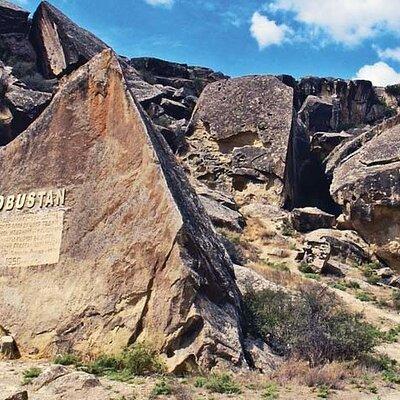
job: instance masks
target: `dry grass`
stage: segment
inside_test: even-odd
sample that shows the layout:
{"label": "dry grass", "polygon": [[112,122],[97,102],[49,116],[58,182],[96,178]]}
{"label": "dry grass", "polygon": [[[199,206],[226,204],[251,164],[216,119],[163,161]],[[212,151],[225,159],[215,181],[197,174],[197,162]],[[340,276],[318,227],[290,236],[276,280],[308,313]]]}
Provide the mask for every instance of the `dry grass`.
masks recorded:
{"label": "dry grass", "polygon": [[285,362],[275,371],[271,374],[270,378],[281,385],[284,385],[290,383],[295,383],[299,385],[305,385],[311,387],[327,387],[331,389],[343,389],[347,381],[353,378],[359,377],[366,373],[352,363],[343,363],[335,362],[312,368],[304,361],[294,359],[290,359]]}
{"label": "dry grass", "polygon": [[244,233],[245,239],[252,242],[259,241],[264,243],[269,243],[271,239],[276,236],[276,232],[273,226],[267,226],[261,219],[257,218],[249,218],[246,222],[246,227]]}
{"label": "dry grass", "polygon": [[290,271],[284,271],[275,269],[270,267],[264,263],[253,263],[248,265],[248,267],[255,271],[268,280],[283,287],[290,289],[296,290],[305,284],[305,279],[300,276],[301,275],[291,273]]}

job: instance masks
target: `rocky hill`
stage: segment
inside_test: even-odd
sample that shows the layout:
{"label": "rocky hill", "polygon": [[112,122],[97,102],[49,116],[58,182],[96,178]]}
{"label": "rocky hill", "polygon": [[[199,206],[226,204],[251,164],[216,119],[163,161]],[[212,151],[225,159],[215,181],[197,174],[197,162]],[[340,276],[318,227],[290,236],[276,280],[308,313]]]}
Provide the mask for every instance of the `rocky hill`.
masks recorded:
{"label": "rocky hill", "polygon": [[[3,383],[0,372],[0,400],[52,395],[51,388],[57,378],[75,376],[79,382],[92,379],[94,393],[109,396],[96,378],[83,374],[127,368],[123,357],[95,367],[87,361],[112,355],[149,342],[168,372],[177,374],[211,370],[248,371],[273,375],[287,367],[287,358],[298,356],[308,362],[307,374],[320,372],[333,362],[359,361],[372,349],[400,361],[400,315],[400,126],[398,87],[376,88],[368,81],[307,77],[297,80],[287,75],[230,78],[211,69],[150,58],[129,58],[116,54],[94,35],[80,27],[48,2],[42,2],[32,16],[16,5],[0,0],[0,164],[3,175],[0,185],[0,351],[6,358],[52,360],[56,355],[67,356],[86,372],[58,371],[56,366],[37,378],[22,397],[10,397],[16,384]],[[308,290],[323,306],[297,312],[309,325],[301,331],[302,341],[317,344],[317,355],[271,327],[269,318],[262,319],[267,307],[275,317],[295,296],[301,305]],[[343,310],[334,324],[346,336],[358,335],[365,323],[383,341],[375,342],[366,333],[357,345],[321,345],[328,335],[319,324],[333,316],[339,306],[352,313],[345,324]],[[284,332],[300,329],[290,318],[296,308],[282,318]],[[386,366],[383,372],[392,374],[391,384],[400,383],[398,369]],[[259,391],[247,388],[245,398],[259,398]],[[325,338],[308,337],[306,332],[320,330]],[[276,292],[281,296],[278,309],[272,310]],[[383,389],[386,380],[373,371]],[[365,322],[358,322],[358,312],[364,313]],[[381,392],[393,399],[390,387]],[[316,322],[323,308],[330,310]],[[88,384],[83,397],[91,395]]]}

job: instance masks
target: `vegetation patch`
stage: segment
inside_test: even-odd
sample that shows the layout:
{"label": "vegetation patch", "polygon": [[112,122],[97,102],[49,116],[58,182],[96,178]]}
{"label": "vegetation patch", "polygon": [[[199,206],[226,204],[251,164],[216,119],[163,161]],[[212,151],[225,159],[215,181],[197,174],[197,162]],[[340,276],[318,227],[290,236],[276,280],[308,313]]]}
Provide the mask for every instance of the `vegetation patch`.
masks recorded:
{"label": "vegetation patch", "polygon": [[195,387],[204,388],[214,393],[227,394],[239,394],[242,392],[240,386],[233,380],[231,375],[224,373],[220,374],[213,374],[208,377],[198,377],[195,382]]}
{"label": "vegetation patch", "polygon": [[362,315],[348,312],[332,293],[315,285],[307,285],[295,296],[289,293],[267,289],[257,293],[250,291],[245,297],[245,309],[250,333],[261,338],[266,342],[280,355],[296,357],[306,360],[313,366],[337,360],[352,360],[366,353],[370,352],[380,339],[380,332],[371,325],[365,322]]}
{"label": "vegetation patch", "polygon": [[42,372],[41,368],[33,367],[29,369],[28,369],[23,372],[23,377],[22,384],[25,385],[30,384],[34,378],[37,378]]}

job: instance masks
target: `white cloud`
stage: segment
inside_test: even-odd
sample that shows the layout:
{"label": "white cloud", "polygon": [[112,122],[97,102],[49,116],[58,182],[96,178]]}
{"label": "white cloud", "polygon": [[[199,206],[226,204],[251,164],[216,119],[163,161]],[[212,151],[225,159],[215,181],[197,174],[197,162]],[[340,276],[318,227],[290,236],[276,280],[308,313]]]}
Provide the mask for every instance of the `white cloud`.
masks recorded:
{"label": "white cloud", "polygon": [[278,45],[282,43],[285,39],[290,30],[285,24],[279,25],[274,21],[263,15],[258,12],[255,12],[252,17],[250,31],[253,38],[255,38],[258,43],[260,49],[263,49],[271,45]]}
{"label": "white cloud", "polygon": [[290,12],[294,13],[295,20],[307,26],[311,29],[318,29],[326,34],[335,41],[343,43],[347,45],[356,45],[365,39],[373,37],[384,31],[388,31],[395,32],[400,30],[400,0],[275,0],[270,4],[265,7],[274,12]]}
{"label": "white cloud", "polygon": [[173,5],[174,1],[175,0],[145,0],[146,3],[153,6],[159,6],[170,7]]}
{"label": "white cloud", "polygon": [[398,48],[377,49],[377,52],[380,58],[383,59],[389,59],[393,60],[398,61],[400,62],[400,47],[396,47]]}
{"label": "white cloud", "polygon": [[376,86],[384,86],[396,84],[400,84],[400,73],[396,72],[394,69],[384,62],[380,61],[372,65],[366,65],[361,68],[357,73],[355,79],[359,79],[368,80],[372,82]]}

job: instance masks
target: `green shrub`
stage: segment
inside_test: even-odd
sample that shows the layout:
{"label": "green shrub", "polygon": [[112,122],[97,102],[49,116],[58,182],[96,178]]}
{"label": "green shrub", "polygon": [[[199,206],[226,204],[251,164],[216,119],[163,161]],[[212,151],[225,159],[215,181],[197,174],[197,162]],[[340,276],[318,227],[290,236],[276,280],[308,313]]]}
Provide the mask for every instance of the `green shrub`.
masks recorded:
{"label": "green shrub", "polygon": [[303,273],[314,273],[314,271],[313,269],[307,262],[303,261],[299,264],[298,269],[299,271]]}
{"label": "green shrub", "polygon": [[208,389],[210,391],[215,393],[226,394],[240,394],[241,390],[239,386],[233,381],[231,376],[227,374],[224,373],[220,374],[213,374],[208,377],[198,377],[195,382],[195,387]]}
{"label": "green shrub", "polygon": [[359,300],[363,302],[370,302],[376,300],[376,298],[371,294],[367,292],[363,291],[359,292],[358,292],[355,297]]}
{"label": "green shrub", "polygon": [[400,310],[400,290],[394,290],[392,293],[392,298],[393,306],[396,310]]}
{"label": "green shrub", "polygon": [[371,350],[379,340],[379,331],[365,322],[360,314],[348,313],[332,294],[314,285],[309,285],[296,296],[281,291],[265,290],[257,293],[250,291],[244,298],[246,316],[249,326],[249,332],[253,335],[260,337],[265,341],[277,352],[282,355],[299,357],[310,362],[312,366],[336,360],[351,360]]}
{"label": "green shrub", "polygon": [[329,397],[330,391],[329,387],[326,386],[322,386],[318,388],[317,397],[320,398],[325,398],[325,399]]}
{"label": "green shrub", "polygon": [[62,354],[64,355],[59,355],[54,359],[54,363],[57,364],[66,366],[69,365],[79,365],[80,363],[80,359],[78,356],[71,354]]}
{"label": "green shrub", "polygon": [[261,396],[263,400],[275,400],[279,398],[279,391],[277,385],[274,383],[272,382],[267,384],[264,391]]}
{"label": "green shrub", "polygon": [[321,279],[320,275],[319,275],[315,273],[305,273],[304,275],[306,278],[315,280],[319,281]]}
{"label": "green shrub", "polygon": [[127,381],[131,380],[136,375],[144,375],[154,373],[162,373],[165,369],[164,365],[157,351],[152,348],[148,343],[139,343],[127,348],[119,356],[113,356],[101,355],[92,362],[82,366],[82,369],[89,373],[97,375],[105,375],[114,380]]}
{"label": "green shrub", "polygon": [[331,287],[342,291],[346,291],[347,289],[347,287],[345,283],[341,282],[336,282],[332,284],[331,283]]}
{"label": "green shrub", "polygon": [[394,343],[398,341],[400,337],[400,325],[398,325],[395,327],[390,329],[389,331],[385,332],[382,333],[382,340],[387,343]]}
{"label": "green shrub", "polygon": [[23,372],[23,377],[22,384],[25,385],[30,384],[33,379],[38,377],[42,372],[41,368],[33,367],[24,371]]}
{"label": "green shrub", "polygon": [[289,220],[285,219],[286,220],[283,220],[281,227],[281,232],[283,236],[291,237],[295,236],[296,232],[291,223]]}
{"label": "green shrub", "polygon": [[348,287],[350,289],[360,289],[360,286],[358,282],[354,281],[346,281],[345,283],[346,287]]}
{"label": "green shrub", "polygon": [[155,396],[168,395],[172,394],[172,390],[170,385],[163,379],[164,380],[157,381],[152,391],[152,396]]}
{"label": "green shrub", "polygon": [[367,359],[367,363],[374,367],[379,369],[382,373],[383,379],[391,383],[400,384],[400,370],[396,360],[391,359],[386,355],[380,355],[377,357],[370,357]]}

